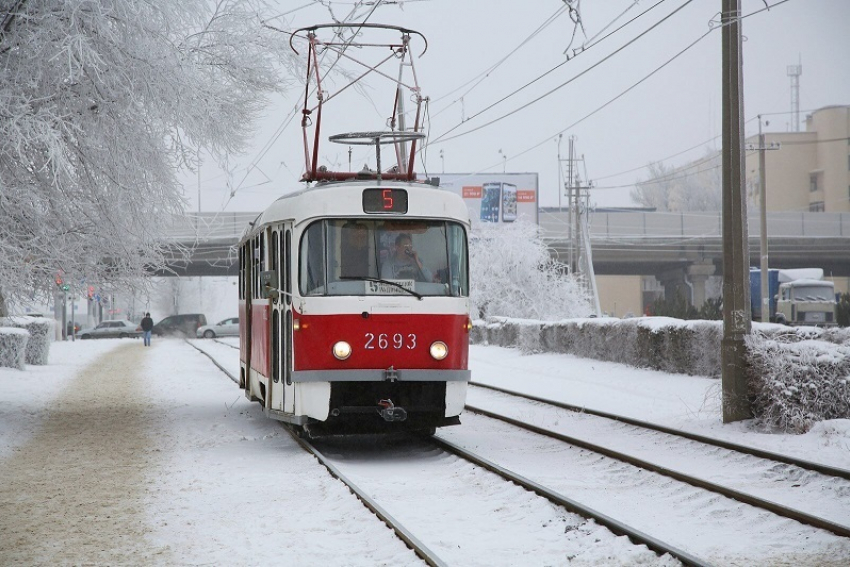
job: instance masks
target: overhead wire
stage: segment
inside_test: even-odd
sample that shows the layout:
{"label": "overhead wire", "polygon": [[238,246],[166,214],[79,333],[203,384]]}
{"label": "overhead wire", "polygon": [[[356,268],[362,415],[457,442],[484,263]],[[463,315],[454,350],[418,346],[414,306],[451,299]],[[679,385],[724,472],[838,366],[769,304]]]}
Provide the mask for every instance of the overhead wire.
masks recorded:
{"label": "overhead wire", "polygon": [[[678,152],[657,160],[653,160],[653,163],[662,163],[679,156],[687,153],[716,141],[722,136],[720,134],[700,143]],[[613,178],[644,169],[647,167],[644,165],[621,171],[616,173],[594,178],[595,181]],[[777,111],[779,112],[760,113],[760,117],[792,114],[796,111]],[[627,185],[609,186],[595,186],[595,188],[602,188],[606,189],[615,188],[624,188],[633,186],[632,183]],[[754,116],[744,122],[745,125],[757,120],[759,116]],[[806,113],[813,112],[817,109],[809,109],[800,111]]]}
{"label": "overhead wire", "polygon": [[[445,137],[450,133],[459,128],[464,124],[486,112],[524,90],[554,71],[588,50],[592,45],[582,50],[579,54],[560,63],[549,70],[471,116],[464,121],[454,126],[436,138],[431,144],[443,142],[461,137],[489,126],[523,110],[553,94],[606,62],[629,47],[665,22],[694,1],[695,0],[686,0],[683,4],[641,33],[614,51],[571,78],[534,99],[482,125],[450,137]],[[630,23],[634,19],[598,41],[594,46],[609,37]],[[666,0],[660,0],[637,17],[646,13]]]}
{"label": "overhead wire", "polygon": [[443,95],[433,99],[433,103],[439,102],[454,93],[474,82],[476,83],[464,92],[458,99],[456,99],[434,114],[434,118],[447,110],[466,96],[486,79],[494,71],[515,54],[530,41],[558,18],[569,8],[566,4],[557,10],[550,16],[536,29],[498,61],[471,79]]}
{"label": "overhead wire", "polygon": [[[630,24],[642,16],[648,13],[666,0],[658,0],[657,2],[636,16],[620,26],[616,29],[595,42],[593,40],[601,34],[597,33],[593,38],[591,38],[582,45],[580,53],[582,53],[628,26]],[[504,100],[518,93],[535,82],[550,74],[570,61],[579,54],[574,52],[572,57],[568,56],[566,60],[551,68],[546,71],[533,80],[527,83],[506,96]],[[636,0],[632,5],[606,25],[603,30],[608,28],[620,18],[640,0]],[[579,25],[575,25],[573,31],[573,35],[574,35]],[[436,116],[448,108],[448,106],[434,115]],[[458,87],[449,93],[454,92],[463,87]],[[468,85],[470,81],[469,81],[462,86]],[[464,118],[463,123],[469,119]],[[496,105],[502,101],[498,101]],[[569,45],[566,51],[569,50]],[[534,36],[530,36],[529,39]],[[444,96],[440,98],[446,98]],[[572,41],[571,39],[570,46]]]}
{"label": "overhead wire", "polygon": [[[245,175],[236,187],[231,190],[229,197],[222,207],[222,210],[241,188],[252,171],[257,168],[257,164],[270,150],[297,115],[299,104],[296,103],[293,109],[281,124],[272,136],[261,149],[260,153],[251,163],[246,171]],[[377,0],[372,7],[361,23],[366,23],[371,17],[384,0]],[[340,52],[344,52],[362,28],[362,25],[345,43]],[[360,3],[354,3],[354,9],[342,20],[342,24],[346,22],[355,15]],[[329,69],[325,72],[325,78],[341,58],[341,53]],[[334,33],[342,39],[341,29]],[[322,54],[323,59],[328,52],[327,51]],[[307,96],[315,92],[314,88]],[[291,34],[291,32],[283,32]]]}
{"label": "overhead wire", "polygon": [[[714,31],[723,27],[790,1],[791,0],[779,0],[766,8],[760,9],[731,21],[713,26],[690,44],[646,75],[611,99],[566,127],[551,135],[539,142],[512,156],[510,160],[518,158],[547,143],[557,135],[562,134],[593,116],[641,84],[682,55]],[[442,142],[459,137],[480,129],[498,120],[497,119],[487,124],[446,139]],[[495,163],[480,170],[485,171],[503,164],[500,163]],[[684,7],[687,3],[679,8],[680,9]]]}

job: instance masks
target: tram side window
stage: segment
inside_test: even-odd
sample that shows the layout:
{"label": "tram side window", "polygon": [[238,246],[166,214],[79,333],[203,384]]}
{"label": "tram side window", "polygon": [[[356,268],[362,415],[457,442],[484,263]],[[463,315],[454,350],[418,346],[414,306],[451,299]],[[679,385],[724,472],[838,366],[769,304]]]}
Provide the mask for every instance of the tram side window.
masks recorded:
{"label": "tram side window", "polygon": [[239,264],[238,273],[238,300],[243,300],[244,298],[243,291],[244,279],[244,256],[242,246],[238,250],[238,266]]}
{"label": "tram side window", "polygon": [[324,222],[316,222],[309,227],[302,236],[300,254],[300,290],[303,295],[314,295],[324,293],[326,278],[324,247]]}
{"label": "tram side window", "polygon": [[452,295],[461,296],[469,296],[468,268],[468,256],[466,244],[467,239],[464,228],[459,225],[451,224],[448,228],[449,272],[449,277],[446,283],[450,284]]}

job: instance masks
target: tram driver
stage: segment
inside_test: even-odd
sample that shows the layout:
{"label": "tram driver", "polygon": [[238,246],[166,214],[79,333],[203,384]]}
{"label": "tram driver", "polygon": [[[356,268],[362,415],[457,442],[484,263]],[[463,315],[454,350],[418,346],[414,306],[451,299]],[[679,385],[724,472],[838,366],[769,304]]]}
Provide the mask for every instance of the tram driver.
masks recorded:
{"label": "tram driver", "polygon": [[413,247],[411,235],[407,233],[400,233],[396,238],[393,253],[383,264],[381,270],[381,279],[405,279],[426,282],[431,282],[433,278],[432,272],[422,263],[417,252]]}

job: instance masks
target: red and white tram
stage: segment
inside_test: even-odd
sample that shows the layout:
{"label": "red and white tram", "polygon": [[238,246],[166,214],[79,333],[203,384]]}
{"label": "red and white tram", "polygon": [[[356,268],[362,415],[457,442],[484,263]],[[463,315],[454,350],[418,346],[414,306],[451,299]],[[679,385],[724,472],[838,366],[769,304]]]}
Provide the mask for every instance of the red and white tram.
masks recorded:
{"label": "red and white tram", "polygon": [[[290,41],[307,41],[307,85],[302,113],[306,189],[279,198],[250,225],[239,244],[240,384],[248,398],[261,403],[267,415],[296,426],[311,435],[408,430],[431,432],[437,427],[459,423],[470,375],[468,368],[469,296],[467,237],[470,213],[459,195],[416,180],[413,168],[417,142],[424,138],[419,121],[424,101],[414,75],[410,84],[403,81],[404,71],[414,69],[408,55],[412,30],[370,23],[315,25],[292,33]],[[323,90],[320,53],[335,52],[338,61],[348,59],[353,48],[378,47],[385,61],[396,61],[399,67],[393,93],[389,131],[340,134],[329,139],[350,145],[374,145],[377,167],[373,170],[338,172],[317,165],[324,103],[334,97]],[[354,36],[343,41],[338,36],[346,26],[357,36],[367,30],[378,34],[401,32],[400,41],[358,44]],[[403,128],[405,91],[415,101],[414,127]],[[397,163],[384,172],[381,165],[381,145],[392,145]],[[335,30],[331,40],[320,41],[316,31]],[[311,108],[311,91],[318,103]]]}
{"label": "red and white tram", "polygon": [[239,303],[241,334],[240,384],[248,398],[261,403],[267,415],[302,428],[311,435],[405,430],[432,431],[439,426],[458,424],[470,375],[468,364],[469,303],[467,237],[470,213],[460,196],[425,183],[371,180],[320,184],[278,199],[250,225],[239,245]]}

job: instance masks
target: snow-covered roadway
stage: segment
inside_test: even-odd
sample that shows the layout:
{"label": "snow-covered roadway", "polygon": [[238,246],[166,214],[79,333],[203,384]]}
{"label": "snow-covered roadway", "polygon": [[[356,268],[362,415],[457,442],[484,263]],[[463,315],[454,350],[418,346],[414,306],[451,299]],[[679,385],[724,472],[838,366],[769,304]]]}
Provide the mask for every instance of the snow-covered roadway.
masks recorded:
{"label": "snow-covered roadway", "polygon": [[[272,420],[203,355],[182,341],[155,339],[152,347],[118,339],[53,344],[48,366],[0,370],[0,474],[3,480],[0,556],[10,564],[38,564],[42,558],[64,564],[243,565],[291,564],[364,566],[422,564],[414,554]],[[671,526],[686,550],[707,549],[717,558],[753,565],[824,565],[850,563],[847,541],[765,513],[752,517],[743,505],[721,506],[718,499],[690,489],[660,492],[670,480],[602,463],[600,458],[465,414],[462,426],[442,429],[439,434],[454,437],[518,472],[545,472],[562,491],[579,490],[609,507],[622,492],[631,496],[618,512]],[[472,347],[471,365],[475,378],[507,387],[521,387],[546,398],[559,391],[563,400],[615,411],[628,406],[636,417],[694,429],[847,468],[850,430],[841,420],[825,423],[805,436],[760,435],[743,424],[723,427],[712,407],[713,380],[667,375],[565,356],[539,355],[524,357],[507,349]],[[386,455],[367,451],[359,458],[348,458],[367,477],[383,479],[374,491],[392,495],[394,509],[421,518],[444,518],[441,530],[448,534],[490,530],[490,516],[511,505],[518,530],[502,532],[493,551],[462,538],[448,538],[462,550],[447,554],[446,560],[460,562],[464,545],[477,550],[474,559],[491,565],[540,564],[629,565],[643,559],[656,565],[660,558],[633,545],[581,547],[581,528],[562,532],[574,524],[570,515],[461,461],[426,450],[412,460],[448,463],[457,473],[456,483],[477,500],[450,493],[447,483],[432,487],[429,476]],[[238,375],[238,350],[214,341],[196,341]],[[701,533],[692,542],[682,537],[699,508]],[[8,479],[39,475],[52,492]],[[631,501],[641,480],[650,492],[640,505]],[[824,501],[845,495],[826,486]],[[441,516],[454,502],[464,513]],[[759,534],[758,546],[745,543],[751,534]],[[533,553],[542,540],[546,556]]]}

